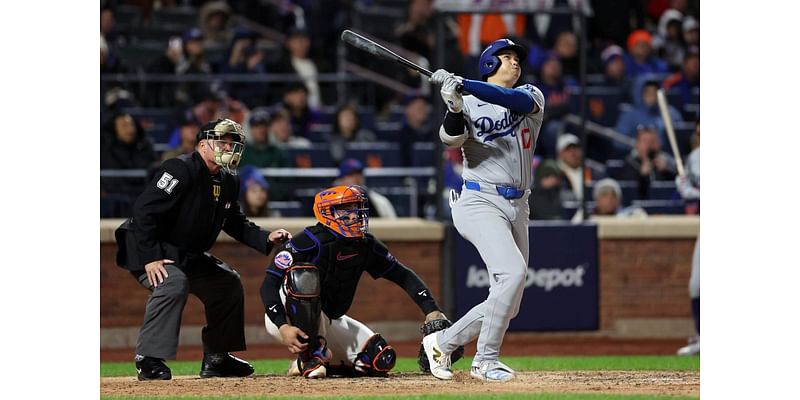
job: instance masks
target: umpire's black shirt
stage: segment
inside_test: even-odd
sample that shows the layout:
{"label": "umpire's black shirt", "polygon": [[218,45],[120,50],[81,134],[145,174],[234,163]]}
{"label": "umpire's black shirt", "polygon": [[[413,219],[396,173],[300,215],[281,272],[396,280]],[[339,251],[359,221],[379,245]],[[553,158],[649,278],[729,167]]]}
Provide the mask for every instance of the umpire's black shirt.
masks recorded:
{"label": "umpire's black shirt", "polygon": [[285,310],[282,304],[279,292],[285,277],[287,268],[296,263],[302,262],[315,264],[320,273],[322,311],[331,319],[337,319],[346,313],[351,305],[362,273],[366,270],[374,279],[383,278],[389,280],[401,287],[426,315],[433,311],[440,311],[429,289],[421,279],[411,270],[398,261],[389,251],[386,245],[369,233],[362,238],[345,238],[331,231],[320,223],[305,229],[280,247],[278,252],[267,268],[265,277],[261,289],[261,296],[267,315],[277,327],[287,323]]}
{"label": "umpire's black shirt", "polygon": [[155,260],[172,259],[180,269],[189,268],[192,260],[210,249],[222,230],[235,239],[264,254],[269,254],[273,245],[267,241],[269,233],[248,220],[241,211],[238,201],[240,183],[239,178],[222,170],[216,175],[211,174],[199,153],[194,152],[189,155],[184,155],[165,161],[157,171],[154,178],[135,202],[132,217],[125,221],[115,233],[119,249],[116,263],[132,271],[142,271],[145,265]]}

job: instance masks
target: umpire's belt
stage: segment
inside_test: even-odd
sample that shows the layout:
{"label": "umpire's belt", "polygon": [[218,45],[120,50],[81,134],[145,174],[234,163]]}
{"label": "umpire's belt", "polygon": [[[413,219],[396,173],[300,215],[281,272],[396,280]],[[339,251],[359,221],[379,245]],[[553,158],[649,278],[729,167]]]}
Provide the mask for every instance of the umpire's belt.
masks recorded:
{"label": "umpire's belt", "polygon": [[527,190],[522,190],[514,187],[495,185],[484,183],[480,183],[472,181],[465,181],[464,185],[466,189],[485,192],[483,193],[498,194],[507,199],[518,199],[524,196]]}

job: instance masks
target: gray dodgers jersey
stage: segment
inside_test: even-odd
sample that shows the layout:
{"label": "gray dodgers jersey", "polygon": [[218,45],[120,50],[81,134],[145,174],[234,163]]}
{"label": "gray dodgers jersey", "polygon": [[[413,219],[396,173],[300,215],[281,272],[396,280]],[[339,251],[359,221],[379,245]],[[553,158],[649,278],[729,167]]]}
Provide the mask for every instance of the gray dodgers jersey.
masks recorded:
{"label": "gray dodgers jersey", "polygon": [[537,113],[524,114],[513,112],[506,108],[483,101],[471,95],[463,97],[465,117],[469,120],[468,127],[468,137],[461,147],[464,158],[462,179],[512,187],[525,190],[532,186],[532,158],[543,121],[545,102],[542,91],[529,83],[516,88],[529,92],[539,108]]}

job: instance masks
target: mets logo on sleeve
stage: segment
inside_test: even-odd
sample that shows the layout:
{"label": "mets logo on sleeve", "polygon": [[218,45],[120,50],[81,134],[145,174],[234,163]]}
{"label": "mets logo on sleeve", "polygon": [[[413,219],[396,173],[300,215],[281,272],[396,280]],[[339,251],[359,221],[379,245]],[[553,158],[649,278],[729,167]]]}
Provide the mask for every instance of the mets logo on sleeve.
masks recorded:
{"label": "mets logo on sleeve", "polygon": [[285,250],[280,252],[275,256],[274,261],[275,266],[281,269],[285,269],[289,267],[293,264],[293,258],[290,252]]}

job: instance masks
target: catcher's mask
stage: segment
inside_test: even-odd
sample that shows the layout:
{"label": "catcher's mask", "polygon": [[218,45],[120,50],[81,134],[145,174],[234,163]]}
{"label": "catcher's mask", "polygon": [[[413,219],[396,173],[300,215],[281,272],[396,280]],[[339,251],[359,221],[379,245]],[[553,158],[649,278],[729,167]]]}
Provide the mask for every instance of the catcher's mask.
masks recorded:
{"label": "catcher's mask", "polygon": [[365,188],[355,185],[349,186],[338,186],[326,189],[320,192],[315,196],[314,207],[314,213],[318,221],[330,229],[345,237],[352,238],[361,238],[368,230],[368,201]]}
{"label": "catcher's mask", "polygon": [[241,125],[229,119],[218,119],[205,124],[200,130],[197,137],[198,143],[202,140],[207,140],[214,154],[214,162],[228,172],[235,175],[244,149],[245,136]]}

